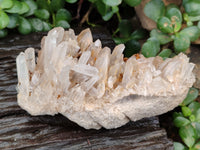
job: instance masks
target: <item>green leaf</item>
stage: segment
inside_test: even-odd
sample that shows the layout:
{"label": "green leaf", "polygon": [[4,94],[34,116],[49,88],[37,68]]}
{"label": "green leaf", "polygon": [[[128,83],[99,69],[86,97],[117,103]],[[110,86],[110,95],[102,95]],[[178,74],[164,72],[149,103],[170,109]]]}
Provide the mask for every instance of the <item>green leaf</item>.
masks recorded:
{"label": "green leaf", "polygon": [[130,41],[126,42],[125,46],[124,55],[126,57],[130,57],[134,54],[139,53],[141,47],[139,42],[133,39],[132,40],[128,40]]}
{"label": "green leaf", "polygon": [[142,29],[138,29],[136,30],[131,34],[130,38],[135,40],[139,40],[143,39],[147,36],[148,32],[146,30]]}
{"label": "green leaf", "polygon": [[195,88],[190,88],[188,92],[187,96],[183,101],[181,105],[185,106],[189,104],[193,101],[198,97],[198,90]]}
{"label": "green leaf", "polygon": [[21,11],[22,7],[22,6],[21,2],[17,1],[18,0],[13,0],[13,6],[10,8],[5,10],[6,12],[11,13],[19,13]]}
{"label": "green leaf", "polygon": [[35,9],[34,15],[39,18],[43,20],[45,20],[49,19],[50,15],[51,14],[47,11],[49,10],[43,9],[37,9],[36,11]]}
{"label": "green leaf", "polygon": [[200,31],[198,27],[196,26],[192,26],[184,28],[181,32],[180,30],[180,35],[183,36],[181,35],[186,36],[188,36],[190,40],[191,42],[192,40],[192,42],[197,40],[198,39],[200,35]]}
{"label": "green leaf", "polygon": [[166,13],[166,17],[167,17],[171,20],[174,30],[174,32],[176,32],[180,30],[182,23],[182,15],[179,9],[175,8],[172,8],[168,9]]}
{"label": "green leaf", "polygon": [[9,23],[9,18],[7,14],[2,10],[0,10],[0,29],[2,29],[6,27]]}
{"label": "green leaf", "polygon": [[179,9],[179,7],[173,3],[169,4],[168,4],[166,8],[166,12],[167,11],[172,8],[176,8]]}
{"label": "green leaf", "polygon": [[196,120],[195,116],[193,114],[189,116],[190,121],[193,122]]}
{"label": "green leaf", "polygon": [[183,4],[185,5],[183,5],[185,9],[185,12],[189,14],[191,16],[196,16],[200,15],[200,8],[199,10],[200,6],[200,1],[198,0],[190,0],[187,2]]}
{"label": "green leaf", "polygon": [[165,33],[173,33],[174,31],[172,24],[172,23],[169,18],[165,17],[162,17],[158,19],[157,24],[158,29]]}
{"label": "green leaf", "polygon": [[176,142],[173,143],[174,149],[175,150],[187,150],[187,146],[186,148],[182,143]]}
{"label": "green leaf", "polygon": [[186,107],[187,106],[182,106],[181,109],[184,116],[185,117],[189,117],[190,116],[192,112],[191,112],[190,108]]}
{"label": "green leaf", "polygon": [[170,57],[171,53],[172,55],[172,50],[168,49],[164,49],[157,55],[163,58],[167,58]]}
{"label": "green leaf", "polygon": [[200,148],[200,141],[198,142],[194,145],[192,150],[199,150]]}
{"label": "green leaf", "polygon": [[109,12],[108,12],[103,16],[102,17],[103,20],[106,21],[110,20],[114,13],[111,11]]}
{"label": "green leaf", "polygon": [[129,37],[131,33],[133,27],[132,26],[131,21],[125,19],[121,20],[121,22],[119,24],[119,30],[122,37]]}
{"label": "green leaf", "polygon": [[102,0],[104,4],[105,4],[109,6],[116,6],[120,4],[121,4],[122,0]]}
{"label": "green leaf", "polygon": [[25,13],[29,11],[30,9],[27,3],[23,2],[21,2],[22,7],[19,13],[20,15]]}
{"label": "green leaf", "polygon": [[114,37],[113,39],[116,44],[119,45],[117,44],[122,44],[126,43],[129,39],[130,38],[126,38]]}
{"label": "green leaf", "polygon": [[183,114],[180,112],[174,112],[173,115],[173,119],[174,119],[179,116],[183,117]]}
{"label": "green leaf", "polygon": [[194,144],[196,140],[197,136],[197,134],[195,130],[191,124],[187,124],[189,125],[183,126],[181,127],[179,131],[179,134],[181,138],[188,147],[191,148]]}
{"label": "green leaf", "polygon": [[37,0],[36,3],[39,9],[45,9],[49,11],[50,11],[50,2],[49,4],[47,0]]}
{"label": "green leaf", "polygon": [[66,0],[66,2],[71,3],[76,3],[78,1],[76,0]]}
{"label": "green leaf", "polygon": [[164,33],[157,29],[153,29],[150,33],[150,36],[153,37],[157,38],[159,41],[161,45],[163,45],[169,43],[171,40],[172,42],[172,39],[168,34]]}
{"label": "green leaf", "polygon": [[197,111],[200,107],[200,103],[199,103],[195,101],[191,103],[191,105],[190,103],[188,107],[191,109],[192,113],[192,114],[196,114]]}
{"label": "green leaf", "polygon": [[197,25],[197,26],[199,29],[200,31],[200,20]]}
{"label": "green leaf", "polygon": [[26,34],[32,33],[31,32],[32,30],[30,22],[25,18],[21,17],[19,19],[19,23],[18,30],[20,33],[25,35]]}
{"label": "green leaf", "polygon": [[6,37],[8,33],[7,29],[3,29],[1,30],[0,31],[0,38],[2,38]]}
{"label": "green leaf", "polygon": [[136,6],[140,4],[142,0],[124,0],[125,3],[132,7]]}
{"label": "green leaf", "polygon": [[50,6],[52,12],[55,12],[62,8],[64,8],[65,4],[65,1],[63,0],[52,0]]}
{"label": "green leaf", "polygon": [[188,36],[184,36],[180,35],[182,36],[179,35],[175,37],[174,41],[174,45],[175,51],[177,54],[181,52],[185,52],[190,46],[190,40]]}
{"label": "green leaf", "polygon": [[200,123],[198,122],[193,122],[191,123],[194,129],[196,130],[198,140],[200,137]]}
{"label": "green leaf", "polygon": [[103,16],[105,16],[108,10],[109,6],[106,6],[103,2],[98,0],[96,3],[96,6],[99,13]]}
{"label": "green leaf", "polygon": [[52,29],[52,28],[51,24],[47,23],[48,22],[43,21],[43,31],[48,31]]}
{"label": "green leaf", "polygon": [[56,22],[56,27],[60,27],[58,26],[65,28],[65,29],[70,28],[70,27],[69,23],[65,20],[58,20],[60,21]]}
{"label": "green leaf", "polygon": [[24,14],[25,17],[33,15],[35,10],[38,8],[36,2],[32,0],[23,0],[29,7],[30,8],[29,11]]}
{"label": "green leaf", "polygon": [[30,20],[29,18],[30,25],[31,23],[32,31],[36,32],[40,32],[43,31],[43,22],[38,18],[31,18]]}
{"label": "green leaf", "polygon": [[195,117],[195,120],[200,123],[200,108],[198,109],[197,110],[195,114],[194,113]]}
{"label": "green leaf", "polygon": [[8,9],[12,7],[13,5],[13,0],[3,0],[1,1],[0,2],[0,9]]}
{"label": "green leaf", "polygon": [[18,16],[15,14],[11,14],[7,16],[9,16],[9,25],[8,23],[7,28],[12,29],[16,27],[18,23]]}
{"label": "green leaf", "polygon": [[162,0],[152,0],[146,4],[144,8],[144,11],[145,15],[156,22],[157,22],[157,21],[160,17],[164,15],[165,11],[165,6]]}
{"label": "green leaf", "polygon": [[69,11],[65,9],[59,9],[56,14],[56,21],[63,20],[67,20],[65,21],[70,22],[72,18],[72,17]]}
{"label": "green leaf", "polygon": [[159,41],[155,38],[153,37],[149,39],[148,38],[147,42],[144,43],[142,47],[142,51],[141,49],[142,54],[146,57],[155,57],[159,51],[160,50]]}
{"label": "green leaf", "polygon": [[179,127],[185,126],[190,123],[190,122],[191,121],[186,118],[181,116],[179,116],[175,118],[173,122],[175,126],[181,128]]}

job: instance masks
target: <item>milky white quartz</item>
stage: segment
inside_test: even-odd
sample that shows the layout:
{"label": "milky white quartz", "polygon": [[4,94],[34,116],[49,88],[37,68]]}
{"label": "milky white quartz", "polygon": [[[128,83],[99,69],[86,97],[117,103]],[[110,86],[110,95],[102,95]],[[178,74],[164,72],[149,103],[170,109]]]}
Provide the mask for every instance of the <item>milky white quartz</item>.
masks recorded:
{"label": "milky white quartz", "polygon": [[195,78],[192,72],[195,64],[189,63],[189,59],[185,54],[181,53],[173,58],[167,58],[164,62],[161,57],[146,58],[142,55],[134,55],[127,60],[123,56],[124,45],[117,45],[112,52],[107,46],[103,48],[100,40],[93,41],[91,31],[88,29],[83,30],[77,37],[72,29],[65,31],[60,26],[51,30],[47,36],[43,37],[41,44],[41,49],[38,54],[38,58],[35,57],[35,49],[29,48],[19,54],[16,58],[18,78],[18,104],[32,115],[54,115],[60,113],[81,126],[87,129],[99,129],[103,127],[108,129],[120,127],[131,120],[134,121],[147,117],[158,115],[166,112],[178,106],[185,97],[189,88],[193,85]]}

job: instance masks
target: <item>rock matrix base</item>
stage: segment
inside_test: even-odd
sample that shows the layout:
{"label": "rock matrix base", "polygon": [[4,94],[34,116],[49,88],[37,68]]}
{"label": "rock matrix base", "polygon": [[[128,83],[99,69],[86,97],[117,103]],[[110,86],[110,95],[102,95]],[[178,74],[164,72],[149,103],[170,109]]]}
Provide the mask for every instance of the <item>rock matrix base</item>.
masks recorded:
{"label": "rock matrix base", "polygon": [[173,58],[168,58],[164,60],[160,57],[145,58],[143,55],[134,55],[128,59],[123,57],[124,44],[116,46],[112,52],[108,47],[102,48],[100,39],[93,42],[92,34],[89,29],[83,30],[77,37],[72,29],[66,31],[60,26],[49,31],[48,35],[44,37],[41,42],[41,49],[38,54],[38,58],[36,58],[34,48],[29,48],[19,54],[16,59],[18,78],[18,84],[17,88],[18,92],[18,104],[32,115],[53,115],[60,113],[81,126],[87,129],[99,129],[103,127],[108,129],[120,127],[131,120],[134,121],[144,118],[161,114],[173,109],[180,104],[183,99],[185,98],[189,88],[193,85],[195,78],[192,72],[195,64],[189,63],[189,59],[185,54],[181,53]]}

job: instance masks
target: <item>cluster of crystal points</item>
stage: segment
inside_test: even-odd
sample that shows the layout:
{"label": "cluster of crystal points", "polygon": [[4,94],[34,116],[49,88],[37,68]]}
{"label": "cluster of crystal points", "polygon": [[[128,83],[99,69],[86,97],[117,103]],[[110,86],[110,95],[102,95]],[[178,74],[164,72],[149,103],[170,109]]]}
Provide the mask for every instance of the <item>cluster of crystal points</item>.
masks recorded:
{"label": "cluster of crystal points", "polygon": [[107,47],[102,48],[100,39],[93,42],[92,34],[89,29],[83,30],[77,37],[72,29],[65,32],[63,28],[59,27],[50,31],[47,36],[43,37],[41,44],[41,49],[38,54],[38,58],[35,60],[35,49],[29,48],[19,54],[16,60],[17,64],[18,80],[18,104],[32,115],[42,115],[47,114],[52,115],[60,113],[81,126],[87,129],[93,128],[98,129],[102,127],[110,129],[119,127],[125,124],[130,120],[135,121],[145,117],[148,117],[164,113],[176,107],[185,97],[189,88],[194,83],[195,78],[192,72],[194,64],[190,63],[186,55],[181,53],[173,58],[167,58],[164,62],[161,57],[146,58],[142,55],[134,55],[127,60],[123,56],[124,45],[119,45],[114,48],[113,52]]}

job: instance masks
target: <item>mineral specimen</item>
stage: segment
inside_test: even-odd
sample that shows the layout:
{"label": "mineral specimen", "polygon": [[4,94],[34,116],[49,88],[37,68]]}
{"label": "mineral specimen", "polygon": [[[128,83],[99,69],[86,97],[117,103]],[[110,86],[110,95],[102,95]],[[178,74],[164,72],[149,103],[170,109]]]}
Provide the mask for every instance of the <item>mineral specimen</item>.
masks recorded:
{"label": "mineral specimen", "polygon": [[137,54],[126,60],[123,56],[124,45],[119,45],[114,48],[113,52],[107,47],[102,48],[100,39],[93,42],[92,34],[89,29],[83,30],[77,37],[72,29],[65,31],[60,26],[51,30],[47,36],[43,37],[41,44],[41,49],[38,54],[38,58],[35,58],[35,50],[32,48],[25,49],[25,53],[21,52],[16,59],[18,78],[18,104],[32,115],[53,115],[60,113],[81,126],[87,129],[99,129],[103,127],[108,129],[120,127],[131,120],[134,121],[147,117],[158,115],[166,112],[178,106],[185,97],[189,89],[196,80],[192,72],[194,64],[190,63],[186,55],[181,53],[173,58],[167,58],[164,62],[161,57],[146,58],[142,55]]}

